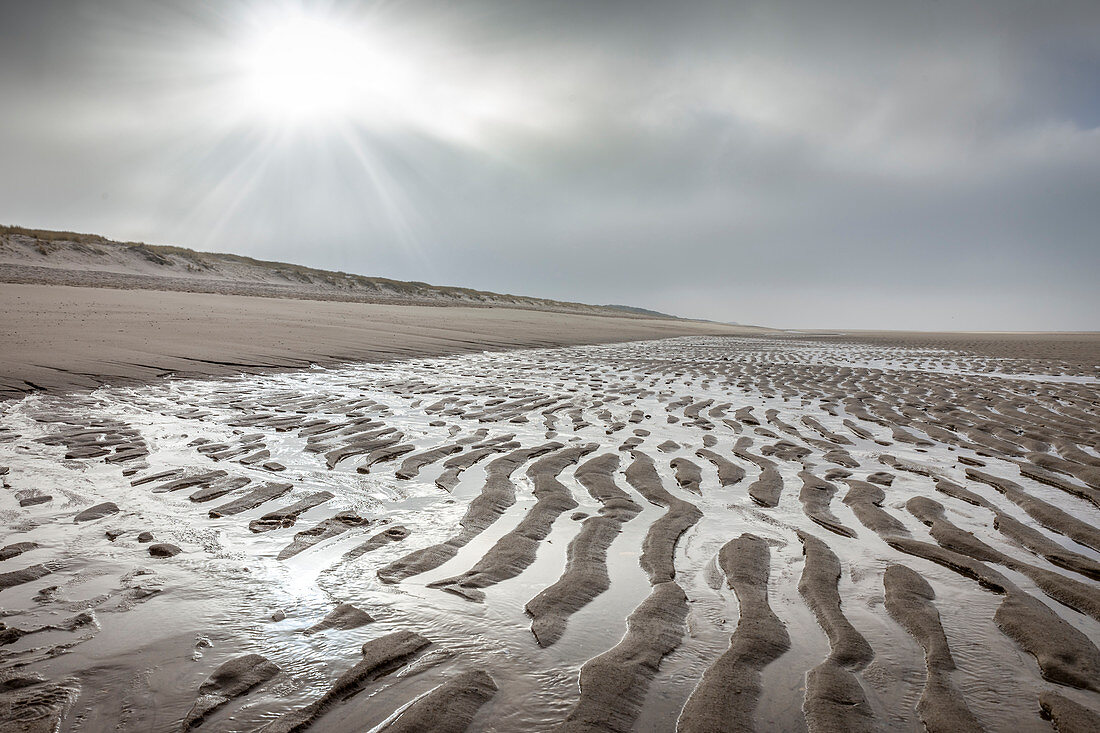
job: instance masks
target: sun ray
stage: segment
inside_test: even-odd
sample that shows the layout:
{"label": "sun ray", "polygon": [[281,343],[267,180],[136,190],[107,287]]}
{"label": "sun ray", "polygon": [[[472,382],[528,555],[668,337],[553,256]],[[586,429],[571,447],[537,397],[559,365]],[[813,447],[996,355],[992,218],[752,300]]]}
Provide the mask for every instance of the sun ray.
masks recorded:
{"label": "sun ray", "polygon": [[342,125],[339,129],[340,135],[347,149],[361,165],[382,205],[389,223],[404,245],[420,260],[426,259],[421,251],[417,234],[419,219],[413,207],[409,205],[403,189],[394,179],[384,165],[378,162],[371,148],[365,141],[363,133],[350,125]]}

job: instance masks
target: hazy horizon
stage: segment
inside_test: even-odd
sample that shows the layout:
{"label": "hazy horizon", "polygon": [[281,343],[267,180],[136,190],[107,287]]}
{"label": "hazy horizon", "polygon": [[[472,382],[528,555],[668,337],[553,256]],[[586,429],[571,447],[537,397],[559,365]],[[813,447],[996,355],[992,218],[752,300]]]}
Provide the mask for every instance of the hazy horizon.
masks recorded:
{"label": "hazy horizon", "polygon": [[1033,331],[1100,330],[1100,20],[1096,2],[847,3],[614,3],[262,2],[0,2],[0,93],[6,102],[0,144],[8,173],[0,184],[0,222],[243,255],[368,275],[591,303],[618,303],[696,318],[792,328]]}

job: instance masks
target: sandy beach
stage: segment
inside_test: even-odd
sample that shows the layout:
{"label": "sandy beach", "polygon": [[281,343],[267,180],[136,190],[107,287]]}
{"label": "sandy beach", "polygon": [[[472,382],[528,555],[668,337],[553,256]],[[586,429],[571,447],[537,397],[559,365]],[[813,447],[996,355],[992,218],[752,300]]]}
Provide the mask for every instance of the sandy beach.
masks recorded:
{"label": "sandy beach", "polygon": [[650,3],[72,0],[4,4],[0,20],[0,503],[0,733],[1100,733],[1100,96],[1100,2]]}
{"label": "sandy beach", "polygon": [[70,287],[54,285],[0,283],[0,342],[0,399],[32,392],[93,388],[103,384],[138,383],[169,374],[180,376],[226,376],[244,372],[452,354],[484,350],[630,341],[694,334],[746,333],[763,330],[684,320],[601,316],[498,307],[431,307],[132,289]]}
{"label": "sandy beach", "polygon": [[2,730],[462,731],[975,730],[1091,730],[1100,717],[1100,336],[1093,334],[780,334],[700,323],[486,308],[437,308],[9,284],[0,289],[7,314],[3,371],[9,399],[0,404],[0,514],[7,536],[0,554]]}

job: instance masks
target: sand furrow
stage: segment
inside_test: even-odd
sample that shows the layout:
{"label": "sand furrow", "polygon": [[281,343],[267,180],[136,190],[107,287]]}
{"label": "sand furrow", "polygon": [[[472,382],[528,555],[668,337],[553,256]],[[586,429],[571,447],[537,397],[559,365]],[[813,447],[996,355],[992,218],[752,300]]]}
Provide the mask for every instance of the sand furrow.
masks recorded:
{"label": "sand furrow", "polygon": [[885,498],[885,493],[881,487],[868,482],[854,479],[844,479],[851,487],[842,502],[849,506],[862,524],[877,534],[884,537],[897,536],[907,536],[909,533],[904,524],[881,508]]}
{"label": "sand furrow", "polygon": [[1100,581],[1100,562],[1068,550],[1036,530],[1005,514],[997,514],[994,520],[994,527],[1017,543],[1054,564],[1085,576],[1095,581]]}
{"label": "sand furrow", "polygon": [[913,497],[906,505],[908,510],[922,522],[930,527],[933,538],[944,548],[967,555],[979,561],[997,563],[1029,577],[1047,595],[1072,608],[1100,620],[1100,590],[1057,573],[1022,562],[999,551],[978,539],[971,533],[960,529],[946,519],[942,505],[926,497]]}
{"label": "sand furrow", "polygon": [[1064,621],[1047,606],[1018,588],[1004,576],[969,556],[935,545],[905,537],[893,537],[886,540],[894,549],[935,562],[964,576],[979,582],[982,587],[1006,597],[993,616],[997,625],[1022,648],[1036,658],[1043,676],[1050,681],[1100,692],[1100,652],[1085,635]]}
{"label": "sand furrow", "polygon": [[1092,487],[1075,484],[1032,463],[1020,460],[1017,464],[1022,476],[1053,487],[1089,502],[1100,509],[1100,490]]}
{"label": "sand furrow", "polygon": [[416,477],[421,469],[443,458],[463,450],[463,446],[458,444],[452,444],[436,447],[420,453],[415,453],[405,458],[401,465],[395,472],[396,478],[407,480]]}
{"label": "sand furrow", "polygon": [[701,495],[701,490],[702,474],[699,466],[686,458],[676,458],[671,461],[670,465],[675,472],[675,479],[679,487],[694,494]]}
{"label": "sand furrow", "polygon": [[413,576],[436,568],[454,557],[458,551],[498,519],[508,507],[515,503],[515,487],[510,478],[513,472],[529,460],[538,456],[563,447],[561,443],[549,443],[537,447],[519,449],[488,463],[485,483],[480,494],[470,501],[466,513],[459,522],[461,530],[443,542],[413,552],[379,569],[376,574],[384,583],[396,583]]}
{"label": "sand furrow", "polygon": [[724,487],[735,485],[745,478],[745,473],[744,469],[717,453],[706,448],[701,448],[696,451],[696,455],[709,461],[714,464],[717,470],[720,485]]}
{"label": "sand furrow", "polygon": [[367,553],[381,548],[391,543],[405,540],[410,535],[410,530],[403,525],[393,525],[384,530],[373,535],[368,540],[346,552],[342,558],[346,563],[358,558]]}
{"label": "sand furrow", "polygon": [[181,730],[188,731],[202,724],[203,720],[216,710],[235,698],[245,694],[255,687],[268,681],[280,672],[280,668],[265,657],[258,654],[249,654],[227,661],[214,670],[198,689],[199,697],[184,719]]}
{"label": "sand furrow", "polygon": [[890,565],[884,574],[885,604],[888,611],[921,645],[925,652],[927,678],[917,709],[921,719],[929,733],[952,733],[956,731],[981,731],[982,727],[970,712],[962,695],[952,681],[951,674],[955,666],[941,622],[939,613],[934,605],[935,593],[925,579],[904,565]]}
{"label": "sand furrow", "polygon": [[662,659],[678,647],[682,638],[687,610],[687,598],[680,586],[670,581],[655,584],[649,597],[636,608],[627,620],[627,632],[617,646],[585,663],[580,669],[580,697],[558,730],[573,733],[626,733],[633,729],[650,684],[657,673]]}
{"label": "sand furrow", "polygon": [[329,708],[353,695],[367,685],[405,665],[432,642],[415,632],[398,631],[365,643],[362,648],[362,659],[351,668],[340,675],[324,694],[309,704],[285,714],[262,728],[263,733],[292,733],[307,729]]}
{"label": "sand furrow", "polygon": [[1084,522],[1043,500],[1030,495],[1018,484],[1010,480],[971,468],[966,468],[965,475],[971,480],[987,484],[998,490],[1040,524],[1050,530],[1056,532],[1096,551],[1100,552],[1100,529]]}
{"label": "sand furrow", "polygon": [[846,537],[856,537],[855,531],[845,525],[830,511],[829,507],[832,497],[837,493],[838,489],[835,485],[818,477],[809,471],[801,471],[798,476],[804,481],[799,497],[805,513],[811,520],[834,533]]}
{"label": "sand furrow", "polygon": [[381,728],[380,733],[419,733],[429,731],[433,733],[462,733],[466,731],[478,710],[495,695],[498,688],[490,675],[482,670],[469,670],[451,678],[425,695],[417,699],[392,722]]}
{"label": "sand furrow", "polygon": [[396,459],[415,450],[415,445],[408,443],[400,444],[393,442],[378,448],[371,450],[364,462],[356,468],[356,472],[362,474],[370,473],[371,469],[378,464],[387,463]]}
{"label": "sand furrow", "polygon": [[428,587],[441,589],[474,601],[483,601],[485,588],[520,574],[534,561],[539,544],[547,537],[554,522],[562,513],[578,506],[568,488],[556,478],[562,471],[596,449],[599,444],[588,444],[578,447],[566,448],[535,461],[527,472],[534,484],[533,493],[538,500],[514,529],[499,539],[472,568],[461,575],[429,583]]}
{"label": "sand furrow", "polygon": [[331,469],[344,460],[351,457],[368,454],[377,449],[398,443],[404,437],[392,427],[362,435],[342,446],[325,452],[326,465]]}
{"label": "sand furrow", "polygon": [[350,511],[340,513],[323,521],[311,528],[296,533],[291,544],[282,549],[277,556],[277,560],[286,560],[316,545],[340,535],[352,529],[363,527],[369,524],[370,520],[363,518]]}
{"label": "sand furrow", "polygon": [[17,570],[0,573],[0,591],[40,579],[54,572],[57,568],[50,564],[40,564],[42,563]]}
{"label": "sand furrow", "polygon": [[185,476],[160,485],[151,489],[155,493],[164,493],[176,491],[188,488],[208,485],[219,479],[225,478],[229,474],[223,470],[215,470],[195,475]]}
{"label": "sand furrow", "polygon": [[508,441],[491,446],[478,448],[476,447],[444,462],[442,471],[435,481],[436,486],[450,494],[458,484],[462,472],[491,455],[519,448],[521,444],[516,441]]}
{"label": "sand furrow", "polygon": [[255,533],[271,531],[276,529],[289,527],[294,525],[300,515],[313,508],[334,498],[334,493],[327,491],[321,491],[312,493],[295,503],[284,508],[272,511],[249,523],[249,529]]}
{"label": "sand furrow", "polygon": [[1044,691],[1039,697],[1039,702],[1045,717],[1050,719],[1055,730],[1059,733],[1094,733],[1100,730],[1100,712],[1089,708],[1053,691]]}
{"label": "sand furrow", "polygon": [[1066,549],[1062,546],[1037,530],[1000,511],[994,504],[983,497],[944,479],[937,479],[936,490],[973,505],[982,507],[992,512],[994,516],[993,527],[1021,546],[1054,564],[1095,580],[1100,580],[1100,564],[1092,559]]}
{"label": "sand furrow", "polygon": [[864,668],[875,656],[867,641],[851,624],[842,612],[838,584],[841,574],[840,561],[824,542],[804,532],[799,532],[799,538],[803,545],[805,564],[798,588],[829,638],[830,656],[807,674],[805,702],[803,708],[810,733],[821,731],[870,731],[874,729],[873,715],[857,676],[853,672]]}
{"label": "sand furrow", "polygon": [[247,477],[235,477],[223,480],[199,490],[193,493],[188,497],[190,501],[197,503],[202,503],[220,498],[250,483],[251,479]]}
{"label": "sand furrow", "polygon": [[780,495],[783,488],[782,476],[778,471],[774,462],[749,452],[746,448],[753,442],[748,438],[739,438],[732,451],[740,458],[754,463],[761,469],[761,473],[756,480],[749,485],[748,490],[749,496],[758,504],[765,507],[774,507],[778,505]]}
{"label": "sand furrow", "polygon": [[269,482],[256,488],[232,501],[210,510],[208,513],[211,518],[215,518],[234,515],[256,508],[267,502],[282,496],[291,490],[293,484]]}
{"label": "sand furrow", "polygon": [[706,671],[682,710],[676,729],[684,733],[713,733],[755,730],[753,716],[761,689],[760,674],[764,667],[781,656],[790,646],[790,639],[784,625],[773,613],[768,602],[768,584],[770,565],[770,555],[767,543],[757,536],[747,533],[723,546],[717,559],[729,586],[736,593],[740,608],[740,617],[728,649]]}
{"label": "sand furrow", "polygon": [[1003,632],[1036,658],[1044,677],[1056,682],[1100,691],[1100,678],[1094,674],[1100,671],[1100,652],[1085,635],[1064,621],[1044,604],[1021,590],[1005,577],[969,555],[940,546],[913,539],[907,534],[890,530],[890,525],[897,522],[882,509],[875,507],[875,521],[869,525],[892,547],[898,551],[935,562],[964,576],[977,581],[985,588],[1006,597],[995,613],[994,619]]}
{"label": "sand furrow", "polygon": [[675,549],[681,535],[697,523],[703,514],[695,505],[677,498],[664,489],[652,458],[639,451],[634,451],[632,461],[625,472],[626,481],[651,504],[666,507],[668,511],[651,525],[643,541],[640,565],[649,577],[651,585],[667,582],[675,579]]}
{"label": "sand furrow", "polygon": [[625,523],[641,512],[641,507],[615,485],[613,475],[619,464],[618,455],[606,454],[590,460],[580,466],[575,473],[577,479],[602,506],[599,515],[585,519],[581,530],[568,546],[566,565],[561,578],[526,603],[525,610],[532,619],[531,630],[540,646],[548,646],[556,642],[564,632],[568,618],[610,587],[610,580],[607,569],[607,550]]}

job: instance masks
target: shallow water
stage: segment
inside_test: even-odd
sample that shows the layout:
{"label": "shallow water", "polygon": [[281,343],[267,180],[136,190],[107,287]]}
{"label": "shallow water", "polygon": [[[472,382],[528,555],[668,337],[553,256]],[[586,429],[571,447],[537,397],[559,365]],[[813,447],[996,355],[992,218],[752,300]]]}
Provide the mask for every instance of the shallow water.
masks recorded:
{"label": "shallow water", "polygon": [[[86,609],[95,614],[94,626],[32,634],[0,649],[4,676],[37,672],[50,681],[72,680],[80,694],[62,717],[62,731],[177,731],[203,680],[221,663],[245,653],[261,653],[281,667],[281,674],[209,716],[210,730],[251,730],[319,696],[358,659],[361,644],[395,630],[415,630],[433,641],[429,655],[330,710],[315,724],[317,730],[356,731],[376,726],[462,668],[487,669],[500,689],[473,719],[473,729],[546,730],[562,722],[577,701],[580,666],[619,643],[631,612],[651,591],[639,563],[643,539],[665,509],[648,502],[623,479],[632,454],[620,448],[629,437],[655,462],[666,491],[700,508],[704,517],[680,537],[675,553],[676,580],[688,596],[688,615],[678,648],[664,658],[632,719],[638,730],[671,730],[702,674],[727,647],[738,620],[738,602],[713,560],[724,543],[749,531],[772,543],[769,601],[791,636],[792,648],[765,669],[754,721],[761,730],[804,730],[805,673],[829,655],[829,642],[798,590],[803,564],[799,530],[825,540],[840,560],[842,611],[875,651],[875,661],[857,673],[877,723],[889,729],[921,730],[915,707],[925,680],[923,650],[885,610],[882,574],[890,564],[904,563],[929,579],[958,670],[952,676],[971,710],[989,729],[1050,730],[1038,713],[1037,692],[1052,688],[1096,709],[1098,694],[1045,681],[1033,658],[997,629],[992,617],[1002,598],[944,567],[894,550],[842,502],[848,487],[840,480],[829,510],[858,537],[836,536],[803,512],[798,471],[837,468],[823,453],[837,446],[800,420],[809,415],[847,442],[855,479],[880,471],[894,474],[882,507],[920,541],[936,542],[905,506],[910,497],[929,496],[944,505],[948,519],[1013,559],[1072,578],[1100,593],[1100,583],[1039,558],[993,529],[993,514],[935,491],[932,477],[893,469],[880,460],[885,453],[964,486],[1058,544],[1096,562],[1100,553],[1040,525],[996,490],[965,479],[962,455],[1093,526],[1100,524],[1100,507],[1020,475],[1015,458],[985,444],[981,450],[943,443],[906,424],[920,444],[893,441],[889,414],[854,394],[923,414],[932,425],[994,427],[981,411],[994,399],[1037,404],[1061,417],[1011,429],[1070,440],[1094,457],[1100,444],[1096,381],[1086,369],[1033,367],[963,352],[784,339],[688,338],[634,344],[480,354],[212,381],[169,380],[151,386],[0,403],[0,466],[8,467],[0,504],[8,544],[31,540],[39,547],[0,563],[0,573],[53,561],[59,567],[46,577],[0,591],[5,624],[27,630],[61,622]],[[523,572],[486,588],[480,604],[427,585],[467,571],[535,506],[527,463],[512,473],[516,502],[444,564],[391,585],[378,580],[377,569],[453,535],[497,453],[464,470],[450,495],[434,485],[446,458],[424,467],[412,480],[395,476],[405,457],[469,438],[465,445],[510,435],[523,446],[593,443],[621,457],[615,483],[644,509],[624,525],[606,553],[610,588],[571,616],[560,642],[543,649],[534,641],[524,604],[558,579],[581,522],[571,514],[602,509],[566,468],[559,477],[578,505],[560,515]],[[735,440],[749,436],[755,455],[778,438],[810,451],[801,461],[770,455],[785,482],[777,507],[757,506],[745,492],[761,470],[732,454]],[[324,452],[306,450],[320,440],[328,451],[382,427],[397,430],[413,452],[360,473],[365,453],[327,467]],[[190,476],[218,469],[251,482],[207,503],[187,499],[199,487],[156,493],[173,476],[134,486],[136,480],[175,468]],[[370,520],[283,561],[276,557],[299,533],[343,511]],[[994,566],[1098,645],[1100,622],[1047,597],[1026,576]],[[207,512],[270,481],[292,483],[290,493],[239,514],[212,520]],[[334,497],[302,513],[291,526],[256,534],[248,523],[320,490]],[[356,629],[301,633],[342,602],[370,612],[376,622]],[[722,488],[714,465],[694,453],[712,435],[712,449],[747,471],[743,482]],[[343,554],[393,524],[406,526],[411,536],[347,561]],[[670,460],[688,458],[702,468],[701,495],[677,487]],[[184,550],[173,558],[154,558],[135,537],[143,530]],[[107,500],[119,505],[119,514],[74,524],[77,512]],[[19,497],[50,494],[51,501],[20,508]],[[866,440],[843,425],[846,418],[877,438]],[[683,410],[703,400],[712,400],[693,420]],[[262,449],[271,455],[249,466],[240,461]],[[759,425],[733,417],[748,406]],[[1089,489],[1079,476],[1058,474],[1067,483]],[[65,458],[90,446],[104,455]]]}

